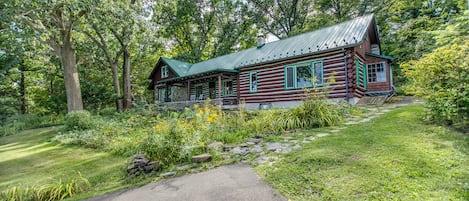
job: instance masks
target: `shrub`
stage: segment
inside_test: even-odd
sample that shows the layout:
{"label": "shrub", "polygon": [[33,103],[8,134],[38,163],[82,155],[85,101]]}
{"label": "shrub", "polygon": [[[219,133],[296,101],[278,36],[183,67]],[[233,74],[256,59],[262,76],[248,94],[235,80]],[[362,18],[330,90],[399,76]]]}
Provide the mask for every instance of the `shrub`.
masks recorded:
{"label": "shrub", "polygon": [[64,126],[65,124],[65,130],[84,130],[88,129],[93,128],[93,120],[91,115],[90,112],[89,112],[85,110],[81,110],[83,111],[75,111],[68,113],[65,117]]}
{"label": "shrub", "polygon": [[145,139],[141,145],[141,150],[144,151],[149,158],[160,161],[163,166],[168,166],[179,161],[180,161],[184,144],[184,137],[182,133],[176,130],[177,126],[176,121],[171,121],[168,127],[168,132],[159,133],[155,132],[149,134],[147,138]]}
{"label": "shrub", "polygon": [[427,100],[426,105],[429,119],[439,123],[450,124],[455,124],[464,127],[469,127],[469,63],[467,59],[469,56],[469,41],[443,46],[424,56],[420,60],[412,61],[401,65],[405,70],[405,75],[412,82],[404,88],[409,93],[423,97]]}

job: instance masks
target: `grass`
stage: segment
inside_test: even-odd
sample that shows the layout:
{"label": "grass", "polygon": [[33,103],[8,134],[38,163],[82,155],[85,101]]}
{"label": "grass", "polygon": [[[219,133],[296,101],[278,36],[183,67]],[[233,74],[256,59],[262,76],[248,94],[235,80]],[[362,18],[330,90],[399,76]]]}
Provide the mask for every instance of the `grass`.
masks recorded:
{"label": "grass", "polygon": [[428,125],[419,119],[419,114],[423,112],[423,107],[419,105],[410,105],[385,114],[369,122],[350,126],[336,134],[317,139],[299,149],[281,157],[280,161],[271,166],[265,165],[256,168],[262,177],[282,194],[292,200],[469,200],[469,165],[468,161],[469,145],[469,137],[446,128],[433,125]]}
{"label": "grass", "polygon": [[45,186],[59,183],[57,182],[77,179],[80,175],[87,179],[91,186],[89,191],[72,199],[76,199],[96,195],[122,188],[129,185],[122,183],[125,173],[124,168],[127,162],[127,158],[112,155],[104,152],[100,152],[93,149],[82,148],[77,146],[62,145],[52,140],[59,129],[58,127],[51,127],[24,131],[14,135],[4,137],[0,137],[0,191],[18,186],[24,188],[36,186]]}

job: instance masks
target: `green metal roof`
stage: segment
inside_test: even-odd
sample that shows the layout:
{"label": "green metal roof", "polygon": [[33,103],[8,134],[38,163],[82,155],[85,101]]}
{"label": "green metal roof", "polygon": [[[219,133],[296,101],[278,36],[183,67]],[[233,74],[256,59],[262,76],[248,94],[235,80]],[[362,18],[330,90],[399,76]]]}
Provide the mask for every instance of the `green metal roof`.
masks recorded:
{"label": "green metal roof", "polygon": [[321,29],[266,44],[259,48],[255,47],[193,64],[163,57],[161,58],[181,77],[185,77],[215,71],[234,71],[241,68],[280,60],[284,60],[305,55],[309,55],[358,45],[365,40],[370,24],[374,22],[374,15],[371,14]]}
{"label": "green metal roof", "polygon": [[189,70],[192,65],[191,63],[181,61],[164,57],[162,57],[160,58],[179,76],[183,76]]}
{"label": "green metal roof", "polygon": [[394,59],[390,56],[376,54],[369,52],[364,53],[367,55],[376,57],[385,59],[389,60],[393,60]]}

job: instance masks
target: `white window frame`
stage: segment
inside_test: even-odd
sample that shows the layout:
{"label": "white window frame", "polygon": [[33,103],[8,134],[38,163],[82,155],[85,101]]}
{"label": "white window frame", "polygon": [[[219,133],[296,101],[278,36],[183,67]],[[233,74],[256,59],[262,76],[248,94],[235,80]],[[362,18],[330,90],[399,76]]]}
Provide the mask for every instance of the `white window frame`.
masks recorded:
{"label": "white window frame", "polygon": [[[249,73],[249,92],[252,93],[256,93],[258,91],[259,83],[258,76],[258,72],[256,71],[254,71]],[[255,84],[253,84],[253,80],[252,79],[253,75],[254,75],[256,79],[255,80]]]}
{"label": "white window frame", "polygon": [[168,66],[165,65],[161,67],[161,78],[167,78],[169,75]]}
{"label": "white window frame", "polygon": [[[226,80],[222,81],[222,95],[225,96],[229,96],[234,95],[234,85],[233,80]],[[229,82],[231,82],[231,86],[229,90],[232,92],[228,94],[227,92],[226,94],[227,90],[228,87],[224,86]]]}
{"label": "white window frame", "polygon": [[[379,63],[375,63],[367,64],[367,82],[370,83],[380,83],[387,82],[387,73],[386,68],[387,70],[386,63],[384,62],[377,62]],[[383,74],[380,76],[378,76],[378,68],[382,67],[382,71],[379,72]],[[370,76],[370,73],[375,73],[375,76]],[[371,68],[375,68],[376,70],[374,71],[369,71],[373,69]],[[374,77],[376,79],[375,81],[371,80]],[[378,79],[381,78],[385,80]],[[378,66],[378,65],[382,65],[379,67]]]}

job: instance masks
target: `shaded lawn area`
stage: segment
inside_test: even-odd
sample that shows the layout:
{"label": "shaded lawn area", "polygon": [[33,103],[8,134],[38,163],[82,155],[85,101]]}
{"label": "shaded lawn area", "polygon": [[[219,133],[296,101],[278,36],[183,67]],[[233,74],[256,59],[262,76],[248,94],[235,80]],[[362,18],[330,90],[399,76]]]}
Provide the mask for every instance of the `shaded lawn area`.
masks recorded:
{"label": "shaded lawn area", "polygon": [[280,161],[271,166],[261,166],[256,169],[263,178],[281,193],[292,200],[469,200],[469,165],[468,161],[469,143],[468,137],[443,127],[426,124],[419,119],[419,114],[423,112],[423,105],[410,105],[392,111],[366,123],[350,126],[336,134],[318,139],[295,151],[281,157]]}
{"label": "shaded lawn area", "polygon": [[52,184],[69,179],[79,178],[79,173],[90,182],[91,186],[90,191],[78,197],[87,197],[92,195],[110,191],[124,187],[122,183],[125,174],[124,169],[127,159],[102,152],[93,149],[81,148],[77,146],[65,146],[51,141],[56,134],[58,129],[57,127],[44,128],[24,131],[18,134],[0,138],[0,192],[14,186],[20,186],[24,187],[28,186]]}

